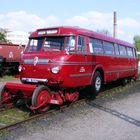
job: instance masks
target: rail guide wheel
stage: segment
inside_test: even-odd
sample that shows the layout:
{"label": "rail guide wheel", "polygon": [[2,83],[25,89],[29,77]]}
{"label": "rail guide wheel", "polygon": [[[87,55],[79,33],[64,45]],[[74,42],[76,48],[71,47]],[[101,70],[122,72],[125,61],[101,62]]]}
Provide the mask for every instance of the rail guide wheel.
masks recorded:
{"label": "rail guide wheel", "polygon": [[5,85],[2,85],[0,89],[0,106],[2,104],[6,104],[8,106],[12,106],[13,104],[10,93],[7,91],[9,90],[7,90]]}
{"label": "rail guide wheel", "polygon": [[48,87],[41,85],[37,87],[36,88],[33,93],[32,98],[32,106],[38,109],[35,110],[39,113],[43,113],[50,109],[50,103],[49,103],[51,98],[50,93],[50,89],[49,91]]}

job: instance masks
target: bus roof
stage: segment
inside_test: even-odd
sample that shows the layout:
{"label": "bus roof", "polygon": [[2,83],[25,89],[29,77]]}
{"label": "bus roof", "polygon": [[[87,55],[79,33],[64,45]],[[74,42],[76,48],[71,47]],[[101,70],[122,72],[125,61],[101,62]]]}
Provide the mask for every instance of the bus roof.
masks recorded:
{"label": "bus roof", "polygon": [[55,27],[51,27],[38,29],[30,35],[30,38],[34,37],[45,36],[51,36],[49,35],[53,36],[58,35],[56,36],[61,35],[82,35],[94,38],[99,39],[106,41],[112,42],[118,44],[126,46],[135,47],[134,45],[125,41],[120,40],[112,37],[110,36],[105,35],[100,33],[98,33],[94,31],[78,27],[68,26],[59,26]]}

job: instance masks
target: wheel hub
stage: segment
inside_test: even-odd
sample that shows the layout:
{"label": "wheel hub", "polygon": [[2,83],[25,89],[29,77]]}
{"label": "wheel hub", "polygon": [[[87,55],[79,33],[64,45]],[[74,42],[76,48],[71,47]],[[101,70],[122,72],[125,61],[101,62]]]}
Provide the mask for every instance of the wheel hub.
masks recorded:
{"label": "wheel hub", "polygon": [[95,83],[95,87],[97,91],[99,91],[101,87],[101,81],[100,77],[97,77]]}

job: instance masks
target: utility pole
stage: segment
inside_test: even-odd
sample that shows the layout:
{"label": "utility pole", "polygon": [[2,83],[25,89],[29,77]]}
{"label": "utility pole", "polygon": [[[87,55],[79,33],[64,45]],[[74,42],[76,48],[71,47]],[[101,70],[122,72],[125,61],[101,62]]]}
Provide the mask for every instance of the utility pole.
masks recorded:
{"label": "utility pole", "polygon": [[114,21],[113,28],[113,37],[116,37],[117,31],[117,24],[116,15],[116,11],[114,11],[113,16],[114,18],[113,23]]}

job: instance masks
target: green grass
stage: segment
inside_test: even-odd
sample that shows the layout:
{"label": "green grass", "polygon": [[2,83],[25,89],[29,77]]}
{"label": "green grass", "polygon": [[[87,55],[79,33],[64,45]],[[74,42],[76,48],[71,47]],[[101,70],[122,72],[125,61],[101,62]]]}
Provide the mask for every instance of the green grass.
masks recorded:
{"label": "green grass", "polygon": [[9,124],[14,123],[18,121],[23,120],[29,117],[29,113],[25,112],[22,111],[14,108],[15,109],[9,109],[3,112],[0,117],[0,123],[5,124]]}
{"label": "green grass", "polygon": [[1,130],[0,133],[0,137],[5,136],[9,134],[9,131],[7,130]]}
{"label": "green grass", "polygon": [[0,82],[4,82],[9,81],[18,80],[18,78],[16,78],[13,76],[5,76],[0,78]]}
{"label": "green grass", "polygon": [[[4,111],[0,114],[0,124],[3,125],[1,124],[6,125],[13,124],[14,123],[28,118],[29,116],[29,112],[25,112],[16,108],[12,108],[14,109],[8,109]],[[4,136],[9,134],[9,132],[7,129],[5,130],[0,131],[0,137]]]}
{"label": "green grass", "polygon": [[[8,109],[5,111],[1,113],[3,114],[0,114],[0,124],[7,125],[12,124],[19,121],[23,120],[29,117],[29,113],[27,112],[22,111],[16,108],[12,108],[14,109]],[[9,132],[7,129],[5,130],[0,131],[0,137],[3,136],[5,136],[9,134]]]}

